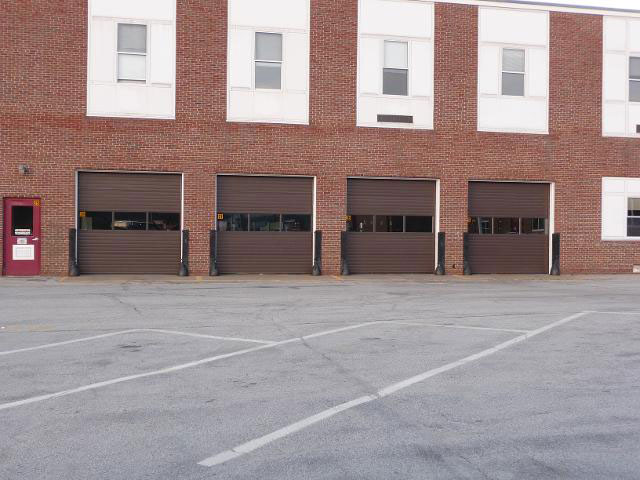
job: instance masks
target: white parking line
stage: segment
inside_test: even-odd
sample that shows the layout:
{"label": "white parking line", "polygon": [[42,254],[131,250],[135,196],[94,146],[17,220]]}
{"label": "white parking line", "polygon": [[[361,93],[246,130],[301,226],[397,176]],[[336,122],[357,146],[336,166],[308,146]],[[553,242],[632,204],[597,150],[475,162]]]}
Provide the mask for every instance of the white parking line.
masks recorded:
{"label": "white parking line", "polygon": [[502,332],[515,333],[527,333],[531,330],[514,329],[496,328],[489,327],[469,326],[465,325],[443,324],[431,324],[416,322],[390,321],[386,323],[390,323],[402,325],[425,327],[442,328],[460,329],[481,330]]}
{"label": "white parking line", "polygon": [[0,356],[43,349],[51,348],[61,346],[104,338],[119,335],[135,332],[139,330],[125,330],[123,331],[113,332],[94,336],[59,342],[30,347],[7,351],[0,352]]}
{"label": "white parking line", "polygon": [[398,382],[380,390],[373,394],[343,403],[285,427],[253,440],[239,445],[231,449],[201,461],[199,465],[207,467],[216,466],[256,450],[286,436],[290,435],[321,421],[353,408],[393,394],[435,376],[491,355],[536,336],[593,312],[580,312],[502,343],[498,345],[462,359]]}
{"label": "white parking line", "polygon": [[90,341],[125,334],[146,332],[188,336],[192,337],[214,339],[226,341],[230,341],[254,343],[269,345],[275,342],[270,341],[250,339],[234,337],[217,336],[187,332],[157,329],[131,329],[122,331],[115,332],[65,341],[53,343],[7,351],[0,352],[0,356],[31,351],[52,348],[77,343]]}
{"label": "white parking line", "polygon": [[242,342],[263,344],[268,345],[276,342],[270,341],[260,340],[243,338],[237,337],[231,337],[219,336],[203,334],[170,330],[158,329],[145,329],[142,331],[161,333],[199,338],[214,339],[228,341],[233,341]]}
{"label": "white parking line", "polygon": [[216,356],[144,373],[126,376],[53,393],[28,398],[4,404],[0,404],[0,410],[4,410],[43,401],[101,388],[125,382],[149,377],[171,373],[229,358],[296,342],[300,342],[308,339],[321,337],[380,323],[381,322],[367,322],[363,323],[325,331],[301,337],[292,338],[287,340],[271,343]]}
{"label": "white parking line", "polygon": [[640,312],[624,312],[606,311],[592,311],[591,313],[605,314],[616,315],[627,315],[640,316]]}

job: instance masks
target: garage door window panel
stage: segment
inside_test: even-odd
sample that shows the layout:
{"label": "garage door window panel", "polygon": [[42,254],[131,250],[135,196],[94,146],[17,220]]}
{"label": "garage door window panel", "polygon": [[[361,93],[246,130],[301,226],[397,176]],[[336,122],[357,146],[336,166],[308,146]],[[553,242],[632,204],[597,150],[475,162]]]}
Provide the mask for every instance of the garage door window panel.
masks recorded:
{"label": "garage door window panel", "polygon": [[522,227],[522,234],[547,234],[547,222],[545,218],[523,218],[521,222]]}
{"label": "garage door window panel", "polygon": [[312,228],[311,215],[301,215],[283,214],[282,217],[282,231],[289,232],[310,232]]}
{"label": "garage door window panel", "polygon": [[79,221],[80,229],[85,231],[102,230],[112,230],[113,226],[113,212],[80,212]]}
{"label": "garage door window panel", "polygon": [[155,231],[180,231],[180,215],[176,213],[160,213],[151,212],[149,215],[148,229]]}
{"label": "garage door window panel", "polygon": [[223,213],[220,220],[218,220],[218,231],[248,231],[249,223],[249,218],[248,214],[230,213]]}
{"label": "garage door window panel", "polygon": [[375,232],[402,233],[404,230],[404,216],[387,216],[379,215],[375,217]]}
{"label": "garage door window panel", "polygon": [[405,231],[409,233],[433,233],[433,218],[430,216],[405,216]]}
{"label": "garage door window panel", "polygon": [[114,216],[113,227],[114,230],[132,230],[134,231],[147,230],[147,213],[143,212],[115,212]]}
{"label": "garage door window panel", "polygon": [[520,233],[519,218],[494,218],[493,223],[493,233],[500,235],[506,234],[517,235]]}
{"label": "garage door window panel", "polygon": [[468,233],[473,234],[493,234],[493,219],[489,217],[471,217],[469,223]]}
{"label": "garage door window panel", "polygon": [[263,231],[276,232],[281,231],[281,220],[280,215],[274,214],[249,214],[250,231]]}
{"label": "garage door window panel", "polygon": [[640,237],[640,198],[630,198],[628,201],[628,218],[627,223],[628,227],[627,235],[630,237]]}
{"label": "garage door window panel", "polygon": [[374,215],[353,215],[348,223],[347,227],[348,231],[357,232],[374,232]]}

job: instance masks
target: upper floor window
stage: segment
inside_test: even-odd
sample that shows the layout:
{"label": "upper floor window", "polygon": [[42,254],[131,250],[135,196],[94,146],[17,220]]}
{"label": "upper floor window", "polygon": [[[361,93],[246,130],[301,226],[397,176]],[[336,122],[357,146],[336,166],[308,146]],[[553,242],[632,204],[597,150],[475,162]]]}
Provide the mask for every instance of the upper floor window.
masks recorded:
{"label": "upper floor window", "polygon": [[629,62],[629,102],[640,102],[640,57],[630,57]]}
{"label": "upper floor window", "polygon": [[384,41],[384,48],[383,88],[383,95],[395,95],[408,96],[408,79],[409,75],[408,62],[408,42],[390,41]]}
{"label": "upper floor window", "polygon": [[147,55],[147,26],[139,24],[118,24],[117,54],[118,56],[118,81],[142,82],[146,83],[147,77],[146,73]]}
{"label": "upper floor window", "polygon": [[525,96],[525,49],[520,49],[504,48],[502,52],[502,95],[509,96]]}
{"label": "upper floor window", "polygon": [[640,237],[640,198],[629,198],[628,202],[627,235],[629,237]]}
{"label": "upper floor window", "polygon": [[283,58],[282,51],[282,34],[257,32],[255,35],[255,89],[271,89],[280,90],[282,87],[282,62]]}

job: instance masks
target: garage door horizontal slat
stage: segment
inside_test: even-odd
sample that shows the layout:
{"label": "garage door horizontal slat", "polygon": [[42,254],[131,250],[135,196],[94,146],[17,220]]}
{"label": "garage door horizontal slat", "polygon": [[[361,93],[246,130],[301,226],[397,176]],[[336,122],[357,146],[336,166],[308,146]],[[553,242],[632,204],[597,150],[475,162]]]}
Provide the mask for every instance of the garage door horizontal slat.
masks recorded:
{"label": "garage door horizontal slat", "polygon": [[290,273],[307,274],[312,272],[312,252],[313,238],[311,232],[218,232],[218,266],[221,273]]}
{"label": "garage door horizontal slat", "polygon": [[435,235],[427,233],[348,233],[346,237],[346,253],[350,273],[433,273],[435,262]]}
{"label": "garage door horizontal slat", "polygon": [[169,232],[127,231],[123,232],[111,231],[79,231],[78,236],[78,261],[81,273],[104,274],[118,274],[122,273],[143,274],[177,274],[180,266],[180,247],[181,237],[180,232]]}
{"label": "garage door horizontal slat", "polygon": [[313,182],[312,178],[292,177],[238,176],[219,175],[217,179],[218,204],[217,209],[219,213],[275,213],[298,214],[313,214]]}
{"label": "garage door horizontal slat", "polygon": [[112,211],[135,212],[181,213],[181,176],[170,174],[145,174],[80,172],[79,176],[78,189],[78,208],[82,211]]}
{"label": "garage door horizontal slat", "polygon": [[348,203],[347,210],[349,215],[402,215],[435,216],[435,182],[431,181],[397,180],[379,179],[348,179]]}
{"label": "garage door horizontal slat", "polygon": [[468,235],[469,249],[469,261],[472,273],[485,274],[501,274],[505,273],[526,274],[543,274],[549,271],[548,259],[549,245],[547,235],[475,235]]}
{"label": "garage door horizontal slat", "polygon": [[469,216],[528,218],[549,218],[549,202],[550,188],[549,184],[494,182],[470,182],[469,187]]}

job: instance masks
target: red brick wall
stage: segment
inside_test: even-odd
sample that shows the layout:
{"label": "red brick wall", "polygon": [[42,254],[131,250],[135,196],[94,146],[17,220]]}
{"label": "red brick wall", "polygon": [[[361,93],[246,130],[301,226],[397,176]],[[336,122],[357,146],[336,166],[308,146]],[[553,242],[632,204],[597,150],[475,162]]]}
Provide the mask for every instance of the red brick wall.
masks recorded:
{"label": "red brick wall", "polygon": [[[357,2],[353,0],[312,0],[310,126],[226,123],[226,0],[181,0],[177,20],[177,119],[173,121],[86,118],[86,86],[87,0],[4,0],[0,5],[0,196],[41,196],[43,209],[43,274],[65,274],[67,269],[67,232],[74,224],[75,171],[79,169],[141,170],[183,172],[185,176],[185,226],[191,230],[191,268],[196,275],[208,272],[208,232],[213,223],[216,173],[252,173],[308,175],[317,177],[317,225],[324,233],[324,273],[338,274],[340,232],[344,224],[347,175],[441,178],[441,230],[447,232],[447,270],[460,273],[462,260],[462,237],[467,221],[467,182],[476,179],[556,181],[556,230],[562,234],[562,268],[564,272],[630,272],[633,264],[640,264],[640,243],[600,241],[601,176],[640,177],[640,140],[601,137],[602,17],[562,13],[551,13],[550,136],[476,132],[477,7],[436,3],[435,80],[435,131],[422,131],[356,128],[356,90]],[[29,164],[33,173],[25,177],[17,174],[19,163]]]}

